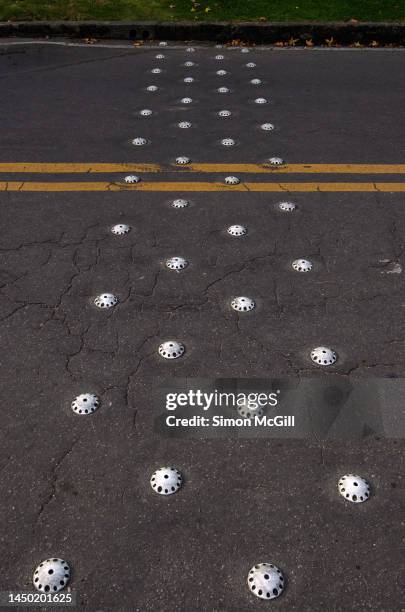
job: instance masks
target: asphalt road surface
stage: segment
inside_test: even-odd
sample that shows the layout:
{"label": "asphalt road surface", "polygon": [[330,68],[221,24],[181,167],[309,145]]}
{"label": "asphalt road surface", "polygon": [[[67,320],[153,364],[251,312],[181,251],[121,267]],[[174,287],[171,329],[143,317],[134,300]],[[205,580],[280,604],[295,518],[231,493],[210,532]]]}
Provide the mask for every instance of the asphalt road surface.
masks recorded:
{"label": "asphalt road surface", "polygon": [[[194,52],[178,47],[7,45],[0,46],[0,339],[1,424],[0,435],[0,591],[32,590],[32,575],[38,563],[52,556],[67,560],[72,572],[68,589],[77,594],[77,607],[91,611],[238,612],[268,609],[290,612],[352,611],[395,612],[404,609],[404,440],[370,433],[361,440],[248,438],[188,439],[169,438],[154,430],[153,395],[163,380],[205,378],[329,377],[340,381],[381,377],[392,379],[405,376],[405,294],[402,269],[405,240],[405,109],[403,50],[250,50],[195,46]],[[251,566],[268,560],[284,573],[286,587],[281,596],[264,603],[248,590],[246,579]],[[178,467],[184,478],[182,489],[170,496],[157,495],[148,482],[154,470],[165,465]],[[348,473],[362,475],[372,486],[367,503],[351,503],[338,494],[338,479]],[[79,416],[70,408],[74,397],[86,392],[97,394],[102,404],[93,414]],[[339,358],[326,368],[311,362],[311,349],[320,346],[333,347]],[[158,355],[158,345],[172,338],[184,343],[185,354],[169,361]],[[236,313],[229,305],[234,296],[251,296],[257,307],[249,313]],[[93,304],[95,296],[107,292],[118,296],[118,305],[102,311]],[[190,264],[179,273],[165,268],[166,258],[184,256]],[[296,258],[310,259],[314,268],[306,274],[291,269]],[[249,232],[239,239],[226,233],[227,226],[242,223]],[[132,226],[129,234],[114,236],[110,227],[122,223]],[[277,203],[287,200],[297,204],[293,212],[281,212]],[[287,164],[273,169],[267,160],[279,155]],[[130,186],[122,180],[133,173],[143,180]],[[189,207],[172,208],[175,198],[188,199]],[[240,185],[224,186],[224,178],[237,175]],[[178,166],[178,156],[187,156],[192,163]],[[131,144],[138,137],[148,140],[144,146]],[[218,117],[220,110],[231,110],[230,117]]]}

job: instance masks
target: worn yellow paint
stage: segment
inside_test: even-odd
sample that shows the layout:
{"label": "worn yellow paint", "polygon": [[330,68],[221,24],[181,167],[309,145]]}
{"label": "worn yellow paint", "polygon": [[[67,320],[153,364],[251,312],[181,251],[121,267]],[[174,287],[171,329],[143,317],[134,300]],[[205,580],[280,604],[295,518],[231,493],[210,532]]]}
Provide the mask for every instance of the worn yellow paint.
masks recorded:
{"label": "worn yellow paint", "polygon": [[287,164],[279,166],[271,166],[267,164],[191,164],[188,168],[192,171],[212,173],[219,172],[227,173],[231,172],[248,173],[302,173],[327,174],[331,173],[350,174],[405,174],[405,165],[363,164]]}
{"label": "worn yellow paint", "polygon": [[298,183],[278,183],[274,182],[260,183],[245,183],[229,186],[222,183],[192,182],[143,182],[134,184],[99,182],[35,182],[31,181],[23,182],[10,182],[2,181],[0,185],[0,191],[41,192],[66,192],[103,191],[108,192],[127,191],[208,192],[277,192],[281,193],[290,192],[405,192],[405,182],[401,183],[329,183],[325,182],[315,183],[304,182]]}
{"label": "worn yellow paint", "polygon": [[120,163],[28,163],[0,163],[0,173],[33,173],[50,174],[61,173],[70,174],[81,173],[85,174],[100,173],[133,172],[140,172],[138,173],[150,172],[154,173],[162,171],[163,167],[159,164],[147,163],[142,164]]}
{"label": "worn yellow paint", "polygon": [[81,173],[85,174],[129,172],[146,173],[159,173],[170,172],[187,173],[191,172],[206,173],[255,173],[259,174],[263,173],[274,174],[284,173],[325,174],[333,173],[344,174],[405,174],[405,164],[288,164],[274,167],[267,164],[222,164],[196,163],[185,166],[167,165],[152,163],[61,163],[30,163],[0,163],[0,173],[11,173],[72,174]]}

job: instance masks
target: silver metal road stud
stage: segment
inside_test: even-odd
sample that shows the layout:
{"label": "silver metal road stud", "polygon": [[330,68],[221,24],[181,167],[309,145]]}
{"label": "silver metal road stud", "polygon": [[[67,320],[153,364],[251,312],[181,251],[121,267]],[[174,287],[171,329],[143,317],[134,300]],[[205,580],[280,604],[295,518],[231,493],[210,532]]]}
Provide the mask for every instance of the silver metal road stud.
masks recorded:
{"label": "silver metal road stud", "polygon": [[65,560],[58,558],[49,558],[40,563],[34,572],[33,577],[33,584],[35,589],[43,593],[55,593],[61,591],[68,583],[70,579],[70,568],[68,564]]}
{"label": "silver metal road stud", "polygon": [[339,492],[346,500],[355,503],[361,503],[369,499],[370,495],[370,486],[364,478],[360,476],[352,474],[347,474],[340,478],[338,485]]}
{"label": "silver metal road stud", "polygon": [[176,492],[181,488],[183,481],[180,471],[173,467],[162,467],[155,471],[152,475],[150,482],[152,489],[157,493],[161,495],[170,495]]}
{"label": "silver metal road stud", "polygon": [[94,394],[90,393],[84,393],[79,395],[72,401],[71,406],[72,410],[77,414],[82,415],[86,415],[90,414],[94,412],[98,409],[100,405],[100,401],[99,397]]}
{"label": "silver metal road stud", "polygon": [[174,340],[168,340],[164,342],[159,346],[159,353],[163,358],[171,360],[176,359],[182,356],[185,352],[185,346],[181,342]]}
{"label": "silver metal road stud", "polygon": [[284,578],[280,569],[272,563],[265,562],[253,566],[249,572],[247,582],[249,589],[253,594],[260,598],[269,600],[277,598],[284,590]]}
{"label": "silver metal road stud", "polygon": [[256,305],[255,301],[252,298],[244,296],[239,296],[241,297],[236,297],[232,300],[231,305],[231,307],[235,310],[239,312],[245,312],[250,311],[254,309]]}
{"label": "silver metal road stud", "polygon": [[98,307],[102,309],[108,309],[114,307],[118,302],[118,297],[113,294],[109,293],[105,293],[98,295],[94,300],[94,304]]}
{"label": "silver metal road stud", "polygon": [[333,365],[337,360],[337,355],[335,351],[328,347],[320,346],[315,348],[311,352],[311,358],[313,362],[317,364],[322,366],[326,366]]}

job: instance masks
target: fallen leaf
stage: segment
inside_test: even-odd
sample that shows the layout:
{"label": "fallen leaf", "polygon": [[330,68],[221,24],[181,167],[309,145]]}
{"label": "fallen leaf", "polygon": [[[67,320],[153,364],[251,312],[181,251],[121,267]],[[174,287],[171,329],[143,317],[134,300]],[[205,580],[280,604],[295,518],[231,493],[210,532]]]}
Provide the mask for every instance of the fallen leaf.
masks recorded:
{"label": "fallen leaf", "polygon": [[259,17],[259,21],[262,22],[267,21],[267,18],[265,17]]}
{"label": "fallen leaf", "polygon": [[277,42],[276,43],[275,41],[274,46],[278,47],[282,47],[284,46],[284,42],[280,41]]}
{"label": "fallen leaf", "polygon": [[206,7],[205,10],[206,14],[207,13],[212,10],[210,8],[210,7]]}
{"label": "fallen leaf", "polygon": [[97,39],[93,38],[85,38],[84,41],[86,44],[91,44],[89,45],[96,43],[97,41]]}
{"label": "fallen leaf", "polygon": [[370,44],[371,47],[379,47],[379,43],[377,41],[373,40]]}
{"label": "fallen leaf", "polygon": [[295,46],[296,44],[299,40],[300,39],[294,39],[292,36],[288,41],[287,45],[288,44],[290,46]]}
{"label": "fallen leaf", "polygon": [[330,47],[336,44],[336,43],[333,37],[329,38],[331,39],[325,39],[325,41],[328,47]]}
{"label": "fallen leaf", "polygon": [[313,41],[311,40],[313,39],[309,39],[305,41],[306,46],[309,47],[313,47],[314,45]]}

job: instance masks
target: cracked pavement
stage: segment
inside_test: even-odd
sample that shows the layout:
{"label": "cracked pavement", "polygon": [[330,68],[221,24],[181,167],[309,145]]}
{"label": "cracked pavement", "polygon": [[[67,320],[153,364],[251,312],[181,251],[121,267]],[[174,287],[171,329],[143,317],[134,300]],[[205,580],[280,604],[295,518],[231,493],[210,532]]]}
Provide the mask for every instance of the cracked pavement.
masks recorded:
{"label": "cracked pavement", "polygon": [[[269,559],[282,569],[289,584],[281,597],[269,604],[281,611],[403,611],[404,440],[371,437],[362,441],[302,440],[165,440],[154,431],[151,392],[165,377],[246,378],[329,375],[314,367],[308,356],[312,346],[331,345],[340,357],[331,374],[340,377],[405,377],[405,296],[402,273],[405,242],[405,210],[402,193],[298,193],[291,196],[299,209],[288,215],[276,209],[281,193],[221,192],[0,193],[0,281],[1,393],[0,468],[0,590],[30,589],[33,570],[41,560],[54,555],[67,559],[72,567],[71,588],[78,593],[78,607],[89,610],[249,612],[264,605],[245,588],[246,575],[252,565]],[[163,75],[150,75],[156,49],[112,49],[25,46],[0,50],[2,136],[0,162],[170,162],[179,154],[203,162],[258,163],[275,154],[293,163],[401,163],[404,159],[404,94],[398,87],[405,63],[404,52],[254,51],[249,55],[226,49],[224,62],[214,62],[215,48],[206,46],[188,55],[181,49],[164,49]],[[361,474],[372,482],[374,495],[366,504],[346,504],[337,494],[338,477],[349,472]],[[178,467],[185,476],[185,488],[168,499],[154,494],[148,482],[152,472],[165,463]],[[102,408],[85,419],[70,410],[73,397],[88,390],[101,396]],[[159,343],[173,336],[186,344],[185,358],[167,363],[156,354]],[[242,317],[228,307],[235,295],[252,295],[258,304],[254,312]],[[91,301],[104,291],[117,294],[120,303],[109,311],[99,311]],[[292,272],[291,260],[309,256],[315,267],[309,275]],[[191,264],[179,274],[164,268],[165,259],[183,255]],[[232,223],[246,224],[249,234],[238,239],[225,233]],[[134,228],[125,236],[112,236],[109,227],[122,221]],[[253,95],[265,95],[273,100],[264,110],[248,103]],[[188,209],[173,209],[169,203],[177,196],[191,200]],[[215,98],[214,87],[230,83],[232,96]],[[259,133],[257,125],[268,119],[276,124],[273,134]],[[193,95],[199,104],[182,107],[175,102],[183,95]],[[129,141],[139,135],[152,141],[147,147],[131,147]],[[235,116],[221,120],[214,116],[222,108],[230,108]],[[237,147],[220,148],[219,139],[237,138]],[[145,119],[137,115],[142,108],[153,108],[157,114]],[[194,128],[180,131],[175,123],[187,118]],[[163,91],[150,94],[144,87],[159,82]],[[261,88],[248,84],[255,76],[264,79]],[[187,86],[180,79],[194,75],[197,82]],[[37,180],[12,174],[3,180]],[[219,68],[230,71],[224,78],[214,75]],[[255,70],[244,67],[247,61],[258,62]],[[191,68],[181,66],[189,58],[197,64]]]}

